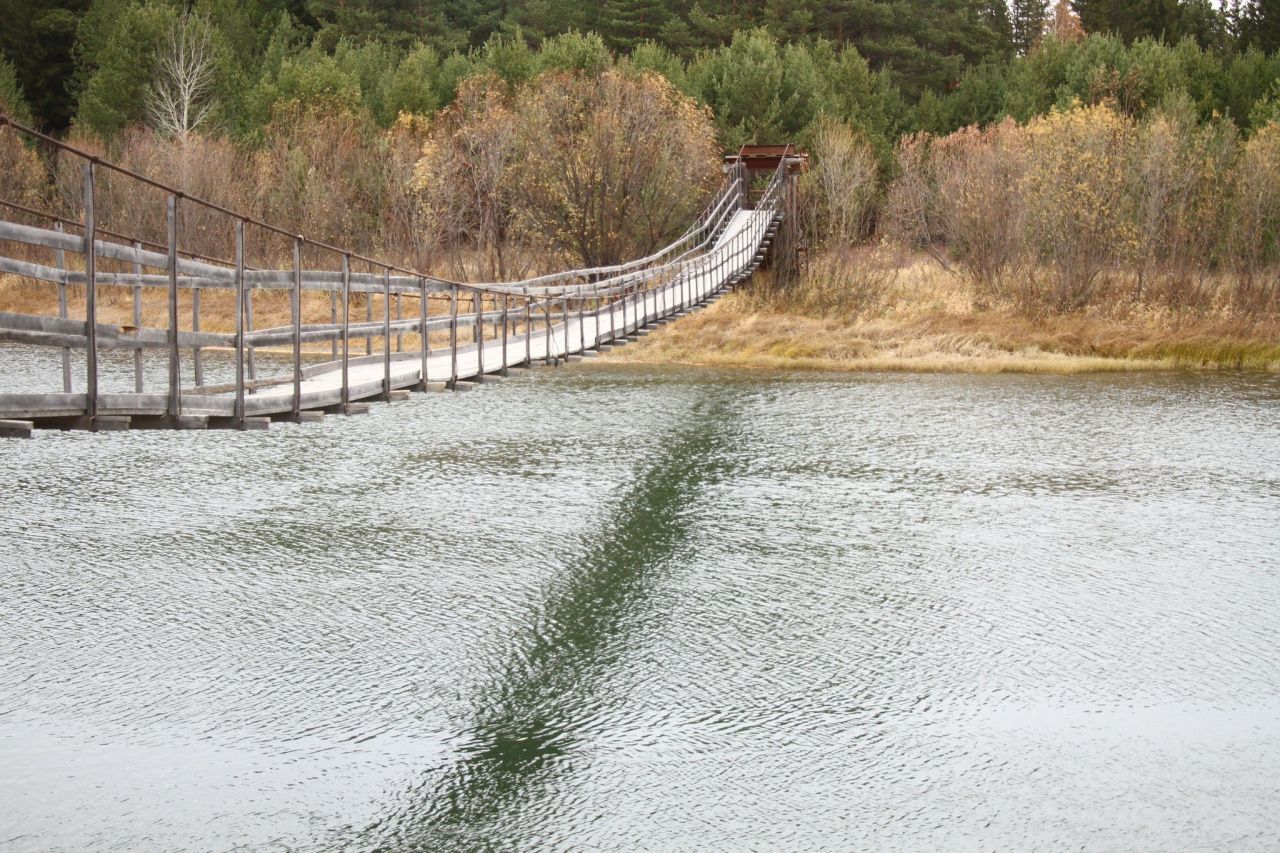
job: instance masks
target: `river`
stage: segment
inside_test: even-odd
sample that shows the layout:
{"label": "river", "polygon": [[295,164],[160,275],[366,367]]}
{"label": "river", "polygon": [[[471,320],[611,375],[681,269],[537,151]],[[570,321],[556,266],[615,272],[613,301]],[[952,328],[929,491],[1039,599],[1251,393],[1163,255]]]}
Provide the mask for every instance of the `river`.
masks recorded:
{"label": "river", "polygon": [[1280,376],[1161,374],[1057,377],[769,374],[589,365],[531,372],[469,394],[418,395],[364,415],[260,432],[38,433],[34,441],[0,441],[0,849],[453,849],[1277,849],[1280,827]]}

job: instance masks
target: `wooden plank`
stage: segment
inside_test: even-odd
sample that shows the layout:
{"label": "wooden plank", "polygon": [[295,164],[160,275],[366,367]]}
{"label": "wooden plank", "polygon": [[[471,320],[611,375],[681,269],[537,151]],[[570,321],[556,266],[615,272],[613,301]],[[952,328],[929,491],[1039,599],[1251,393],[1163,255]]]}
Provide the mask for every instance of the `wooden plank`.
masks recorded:
{"label": "wooden plank", "polygon": [[0,437],[11,438],[31,438],[34,427],[34,422],[29,420],[22,420],[0,419]]}

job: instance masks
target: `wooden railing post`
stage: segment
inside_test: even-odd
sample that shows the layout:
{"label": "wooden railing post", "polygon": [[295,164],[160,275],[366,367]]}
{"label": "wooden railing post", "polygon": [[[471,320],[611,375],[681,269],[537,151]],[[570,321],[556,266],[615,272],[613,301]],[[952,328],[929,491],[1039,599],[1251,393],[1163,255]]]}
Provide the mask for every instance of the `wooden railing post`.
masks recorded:
{"label": "wooden railing post", "polygon": [[550,296],[544,294],[545,343],[545,363],[549,365],[552,364],[552,331],[551,300]]}
{"label": "wooden railing post", "polygon": [[428,379],[429,348],[427,286],[425,278],[419,276],[418,281],[420,291],[419,296],[420,307],[419,316],[420,346],[421,363],[420,374],[420,380],[424,390]]}
{"label": "wooden railing post", "polygon": [[[65,249],[59,247],[55,252],[57,267],[64,272],[64,279],[58,283],[59,319],[68,319],[67,284],[65,279],[66,267]],[[69,347],[63,347],[61,351],[62,369],[62,381],[64,393],[71,393],[72,389],[71,370],[71,351]],[[53,223],[53,229],[59,233],[63,233],[62,220],[55,219]]]}
{"label": "wooden railing post", "polygon": [[[135,258],[133,266],[135,277],[135,284],[132,290],[132,311],[133,323],[135,330],[140,330],[142,326],[142,290],[140,282],[143,271],[140,256],[142,249],[142,243],[135,240],[133,244]],[[134,377],[135,393],[141,394],[144,390],[143,361],[143,349],[140,344],[134,350]]]}
{"label": "wooden railing post", "polygon": [[562,291],[562,317],[564,328],[563,332],[564,336],[564,354],[567,360],[570,351],[569,334],[568,290],[566,284]]}
{"label": "wooden railing post", "polygon": [[366,355],[372,355],[372,334],[370,328],[373,322],[372,289],[365,291],[366,301],[366,334],[365,338],[366,348]]}
{"label": "wooden railing post", "polygon": [[508,326],[509,304],[509,293],[504,291],[502,295],[502,311],[501,315],[502,333],[501,351],[502,355],[502,375],[508,375]]}
{"label": "wooden railing post", "polygon": [[168,301],[168,385],[168,415],[172,418],[177,418],[181,413],[180,387],[181,383],[180,368],[178,302],[178,233],[179,195],[171,194],[168,198],[168,247],[168,276],[169,280]]}
{"label": "wooden railing post", "polygon": [[610,342],[614,341],[617,337],[616,328],[613,294],[611,293],[606,296],[610,323]]}
{"label": "wooden railing post", "polygon": [[[330,316],[330,326],[337,326],[337,308],[338,294],[337,290],[329,289]],[[337,360],[339,356],[339,340],[336,336],[332,341],[331,346],[331,358]]]}
{"label": "wooden railing post", "polygon": [[622,302],[622,337],[627,337],[627,301],[631,296],[631,286],[623,278],[622,287],[622,298],[618,301]]}
{"label": "wooden railing post", "polygon": [[293,386],[292,401],[292,414],[296,420],[301,414],[301,386],[302,380],[301,341],[302,287],[302,274],[301,255],[303,238],[299,236],[294,238],[293,249],[293,284],[291,304],[292,314]]}
{"label": "wooden railing post", "polygon": [[391,318],[390,267],[384,268],[383,285],[384,306],[383,315],[383,334],[384,342],[383,349],[384,363],[383,396],[384,400],[389,402],[391,398],[392,387],[391,376],[391,350],[392,344],[390,324]]}
{"label": "wooden railing post", "polygon": [[350,349],[350,291],[351,285],[350,262],[350,254],[344,252],[342,256],[341,278],[342,300],[341,359],[341,401],[343,412],[347,413],[351,402],[350,395],[350,380],[349,371]]}
{"label": "wooden railing post", "polygon": [[475,318],[473,329],[473,339],[476,346],[478,374],[482,377],[485,373],[484,364],[484,328],[483,297],[481,291],[475,289],[472,294],[472,301]]}
{"label": "wooden railing post", "polygon": [[86,338],[86,367],[87,377],[86,416],[92,420],[97,414],[98,380],[98,365],[96,339],[96,226],[94,205],[95,187],[94,160],[85,162],[83,173],[83,203],[84,207],[83,242],[85,266]]}
{"label": "wooden railing post", "polygon": [[532,317],[532,301],[530,297],[528,288],[524,287],[523,292],[525,303],[525,365],[532,365],[531,350],[532,328],[533,328]]}
{"label": "wooden railing post", "polygon": [[236,356],[234,418],[237,426],[243,426],[245,414],[245,333],[243,312],[238,308],[243,304],[245,296],[244,220],[237,220],[235,227],[235,305],[237,306],[235,328],[235,346]]}
{"label": "wooden railing post", "polygon": [[[245,327],[248,334],[252,334],[254,329],[253,298],[253,289],[246,287],[244,293],[243,308]],[[251,342],[247,348],[247,376],[250,383],[256,382],[256,366],[255,347]],[[253,389],[249,389],[251,394]]]}
{"label": "wooden railing post", "polygon": [[450,327],[451,372],[449,380],[450,388],[456,388],[458,377],[458,313],[459,289],[457,285],[453,285],[451,289],[451,299],[450,310],[451,314]]}
{"label": "wooden railing post", "polygon": [[584,289],[580,284],[577,288],[578,317],[579,327],[579,352],[584,354],[586,350],[585,339],[585,306]]}
{"label": "wooden railing post", "polygon": [[[200,319],[201,309],[201,289],[199,280],[192,278],[192,333],[199,333],[201,325]],[[193,342],[193,361],[194,383],[197,388],[203,386],[203,367],[202,350],[198,342]]]}

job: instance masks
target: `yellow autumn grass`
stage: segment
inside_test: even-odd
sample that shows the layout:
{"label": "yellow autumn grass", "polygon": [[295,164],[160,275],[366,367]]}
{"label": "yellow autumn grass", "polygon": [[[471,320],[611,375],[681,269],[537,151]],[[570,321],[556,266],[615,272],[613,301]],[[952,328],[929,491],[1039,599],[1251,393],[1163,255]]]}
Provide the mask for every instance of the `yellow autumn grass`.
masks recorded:
{"label": "yellow autumn grass", "polygon": [[1134,311],[1115,317],[1086,313],[1030,319],[1010,310],[975,310],[968,294],[955,278],[921,261],[903,268],[886,306],[866,317],[817,317],[785,309],[794,297],[763,297],[746,292],[734,293],[709,308],[657,330],[641,340],[608,356],[608,361],[811,370],[1062,374],[1195,368],[1280,370],[1280,329],[1274,324],[1241,324],[1224,317],[1177,323],[1159,314]]}

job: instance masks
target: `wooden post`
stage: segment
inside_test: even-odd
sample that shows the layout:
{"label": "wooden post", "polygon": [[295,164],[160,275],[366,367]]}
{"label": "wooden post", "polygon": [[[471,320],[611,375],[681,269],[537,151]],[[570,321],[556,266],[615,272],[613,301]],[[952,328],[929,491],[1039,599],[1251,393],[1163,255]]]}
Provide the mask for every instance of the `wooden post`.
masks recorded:
{"label": "wooden post", "polygon": [[509,294],[504,291],[502,298],[502,341],[501,345],[502,357],[502,375],[508,375],[508,323],[509,301]]}
{"label": "wooden post", "polygon": [[347,252],[342,255],[342,279],[341,283],[342,293],[341,367],[341,401],[343,412],[347,413],[350,402],[349,361],[350,355],[350,336],[349,332],[350,318],[350,256]]}
{"label": "wooden post", "polygon": [[569,322],[568,295],[567,284],[562,291],[562,319],[564,327],[564,354],[567,360],[570,351],[569,336]]}
{"label": "wooden post", "polygon": [[585,353],[586,349],[585,342],[585,306],[584,289],[580,284],[577,288],[579,331],[579,344],[580,342],[579,352]]}
{"label": "wooden post", "polygon": [[178,235],[179,197],[171,194],[168,198],[168,274],[169,280],[168,303],[168,346],[169,390],[168,415],[172,418],[177,418],[181,413],[180,386],[180,367],[177,275],[178,271]]}
{"label": "wooden post", "polygon": [[[62,366],[63,388],[64,393],[71,393],[72,389],[71,380],[71,351],[69,347],[62,347]],[[58,282],[59,318],[65,320],[68,316],[67,289],[66,280]],[[57,267],[65,273],[66,269],[65,249],[59,248],[55,251]],[[53,225],[55,231],[63,233],[62,220],[55,219]]]}
{"label": "wooden post", "polygon": [[425,386],[428,381],[429,346],[428,329],[428,315],[427,288],[425,278],[419,277],[418,281],[420,290],[420,327],[420,344],[421,362],[420,379],[425,391]]}
{"label": "wooden post", "polygon": [[458,379],[458,330],[457,325],[459,293],[458,285],[453,285],[451,289],[451,299],[450,310],[451,314],[450,331],[451,366],[450,387],[455,389]]}
{"label": "wooden post", "polygon": [[550,296],[544,294],[545,343],[546,352],[544,362],[549,365],[552,363],[552,331],[551,300]]}
{"label": "wooden post", "polygon": [[[336,290],[329,290],[330,314],[330,325],[336,327],[337,323],[337,302],[338,294]],[[336,336],[332,341],[331,346],[331,359],[338,360],[338,354],[339,340]]]}
{"label": "wooden post", "polygon": [[[235,335],[235,345],[236,355],[234,419],[237,425],[242,427],[245,415],[245,339],[244,318],[242,310],[236,310]],[[244,226],[243,220],[237,220],[235,227],[235,304],[238,308],[243,304],[245,296]]]}
{"label": "wooden post", "polygon": [[83,242],[86,282],[85,289],[86,311],[86,361],[87,381],[86,414],[91,420],[97,415],[98,373],[96,338],[96,227],[94,205],[95,186],[94,181],[94,160],[85,163],[83,174],[83,203],[84,207]]}
{"label": "wooden post", "polygon": [[[366,323],[371,325],[373,320],[372,293],[372,289],[366,292]],[[366,346],[366,355],[372,355],[372,334],[368,333],[365,338]]]}
{"label": "wooden post", "polygon": [[384,400],[389,402],[391,398],[391,349],[392,343],[390,330],[391,314],[390,291],[390,268],[384,268],[383,285],[384,308],[383,313],[383,333],[384,343],[383,347],[384,365],[383,394]]}
{"label": "wooden post", "polygon": [[[246,287],[244,295],[243,309],[245,317],[246,332],[252,333],[254,328],[253,305],[253,290]],[[254,345],[250,344],[247,348],[247,373],[249,381],[252,382],[256,380],[256,362]]]}
{"label": "wooden post", "polygon": [[[133,321],[135,329],[141,330],[142,325],[142,288],[139,282],[142,274],[142,265],[140,261],[140,254],[142,250],[142,244],[135,240],[133,247],[135,252],[134,273],[138,278],[132,290]],[[143,361],[143,348],[139,345],[134,351],[135,393],[141,394],[144,390]]]}
{"label": "wooden post", "polygon": [[525,346],[526,352],[525,365],[532,365],[531,352],[532,322],[532,302],[529,295],[529,290],[525,287],[523,293],[525,300]]}
{"label": "wooden post", "polygon": [[294,237],[293,250],[293,285],[291,303],[292,327],[293,373],[292,413],[296,420],[301,413],[301,388],[302,376],[301,353],[301,317],[302,277],[301,255],[303,237]]}
{"label": "wooden post", "polygon": [[477,350],[477,356],[478,374],[482,376],[485,372],[484,365],[484,343],[483,332],[484,328],[483,315],[483,299],[480,290],[474,290],[472,299],[475,316],[475,322],[473,328],[473,337]]}
{"label": "wooden post", "polygon": [[613,307],[612,293],[605,297],[609,300],[607,305],[609,313],[610,325],[610,340],[616,340],[617,336],[616,332],[615,319]]}
{"label": "wooden post", "polygon": [[[402,302],[402,293],[398,292],[395,297],[396,315],[396,320],[399,321],[403,319]],[[403,332],[398,330],[396,336],[396,351],[402,353],[403,351]]]}
{"label": "wooden post", "polygon": [[[200,326],[201,288],[197,282],[193,282],[192,293],[192,332],[200,332]],[[201,347],[197,344],[193,344],[193,356],[194,378],[195,385],[198,387],[203,385],[203,367]]]}

